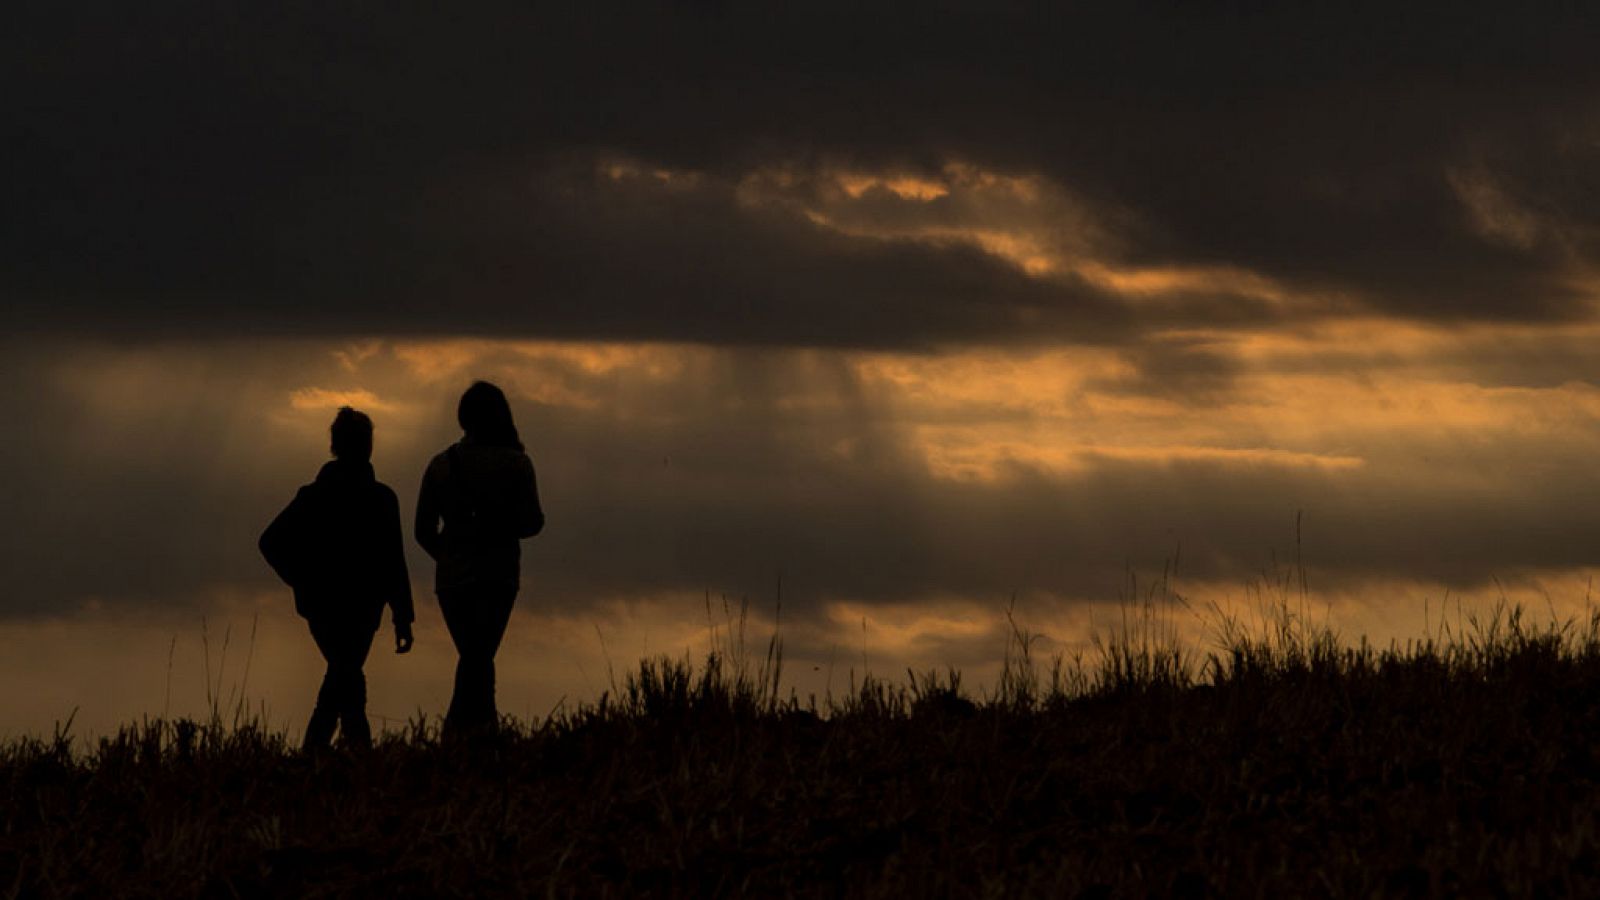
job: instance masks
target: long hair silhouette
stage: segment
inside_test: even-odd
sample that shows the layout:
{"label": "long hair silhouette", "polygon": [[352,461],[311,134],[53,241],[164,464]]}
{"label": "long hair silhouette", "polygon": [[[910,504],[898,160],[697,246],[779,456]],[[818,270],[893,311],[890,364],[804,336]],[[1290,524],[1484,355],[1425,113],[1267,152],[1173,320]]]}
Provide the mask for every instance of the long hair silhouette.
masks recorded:
{"label": "long hair silhouette", "polygon": [[494,384],[481,380],[473,383],[461,396],[457,409],[458,422],[466,437],[475,442],[487,445],[507,447],[519,451],[525,450],[512,417],[511,408],[503,391]]}

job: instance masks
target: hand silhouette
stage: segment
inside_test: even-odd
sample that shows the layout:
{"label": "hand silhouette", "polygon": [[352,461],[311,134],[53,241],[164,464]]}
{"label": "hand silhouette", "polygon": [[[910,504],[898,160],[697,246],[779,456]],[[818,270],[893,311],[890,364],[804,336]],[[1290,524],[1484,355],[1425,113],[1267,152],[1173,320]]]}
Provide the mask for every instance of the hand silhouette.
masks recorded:
{"label": "hand silhouette", "polygon": [[411,624],[405,623],[395,625],[396,654],[404,654],[410,651],[414,641]]}

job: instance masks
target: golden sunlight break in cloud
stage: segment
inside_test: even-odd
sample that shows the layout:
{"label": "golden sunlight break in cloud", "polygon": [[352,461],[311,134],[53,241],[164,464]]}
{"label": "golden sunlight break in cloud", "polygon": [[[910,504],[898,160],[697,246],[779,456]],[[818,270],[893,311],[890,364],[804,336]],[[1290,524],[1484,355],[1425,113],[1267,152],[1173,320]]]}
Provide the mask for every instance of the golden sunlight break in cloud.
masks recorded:
{"label": "golden sunlight break in cloud", "polygon": [[327,411],[347,406],[380,412],[392,409],[393,405],[379,399],[377,395],[365,389],[350,389],[300,388],[290,394],[290,406],[296,410],[306,410]]}
{"label": "golden sunlight break in cloud", "polygon": [[[967,162],[949,161],[937,173],[869,172],[856,169],[769,167],[748,172],[739,179],[737,193],[746,205],[792,208],[816,225],[851,237],[969,244],[1011,264],[1030,276],[1043,278],[1070,275],[1133,301],[1168,298],[1184,294],[1233,294],[1281,307],[1294,303],[1327,303],[1331,298],[1299,299],[1268,277],[1237,267],[1127,266],[1112,260],[1120,242],[1105,222],[1098,221],[1067,190],[1036,175],[1001,174]],[[641,163],[611,161],[600,166],[605,179],[661,189],[691,189],[708,184],[704,173],[644,167]],[[883,207],[883,198],[916,204],[914,213],[891,213]]]}

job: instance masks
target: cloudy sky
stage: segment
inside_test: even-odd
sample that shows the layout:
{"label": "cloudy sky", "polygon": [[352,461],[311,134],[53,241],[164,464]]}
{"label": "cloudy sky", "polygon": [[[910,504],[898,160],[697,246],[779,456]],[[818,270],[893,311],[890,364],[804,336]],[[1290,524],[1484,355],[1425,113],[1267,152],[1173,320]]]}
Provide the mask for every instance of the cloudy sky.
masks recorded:
{"label": "cloudy sky", "polygon": [[[206,678],[297,727],[319,676],[314,650],[254,546],[260,529],[326,457],[326,423],[347,402],[374,416],[377,471],[409,508],[426,458],[454,439],[453,401],[475,377],[505,386],[540,474],[550,527],[527,547],[521,609],[501,661],[504,705],[523,716],[592,697],[641,654],[698,650],[743,598],[762,641],[778,610],[797,686],[822,691],[860,672],[951,664],[982,675],[1003,651],[1007,605],[1055,651],[1071,653],[1172,566],[1190,607],[1247,610],[1298,556],[1306,564],[1309,604],[1349,634],[1417,637],[1447,603],[1509,597],[1563,612],[1584,607],[1600,534],[1600,315],[1600,75],[1589,18],[1461,2],[1248,13],[1202,4],[632,4],[613,11],[520,4],[90,4],[26,3],[0,39],[0,155],[0,416],[10,424],[1,447],[0,731],[44,730],[77,707],[91,728],[204,703]],[[428,591],[432,570],[412,547],[422,646],[403,661],[379,650],[370,666],[374,712],[393,718],[442,711],[453,657]]]}

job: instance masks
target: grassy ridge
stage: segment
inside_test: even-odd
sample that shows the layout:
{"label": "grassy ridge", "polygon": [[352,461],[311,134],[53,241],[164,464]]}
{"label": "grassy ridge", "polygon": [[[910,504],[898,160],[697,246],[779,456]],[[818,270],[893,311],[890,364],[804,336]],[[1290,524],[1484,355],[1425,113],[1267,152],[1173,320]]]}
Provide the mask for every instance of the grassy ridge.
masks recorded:
{"label": "grassy ridge", "polygon": [[1202,659],[1187,654],[1145,618],[1102,643],[1094,661],[1035,665],[1029,636],[1019,630],[996,694],[973,699],[953,674],[912,675],[902,684],[869,679],[841,697],[806,702],[781,694],[781,649],[774,643],[760,662],[718,651],[702,664],[646,660],[599,703],[478,741],[444,741],[421,723],[364,754],[300,755],[280,736],[246,725],[149,722],[75,752],[69,739],[14,742],[0,750],[0,896],[459,895],[1251,896],[1600,895],[1600,620],[1529,628],[1518,610],[1503,610],[1467,628],[1400,647],[1347,646],[1289,616],[1254,636],[1226,623],[1224,648]]}

